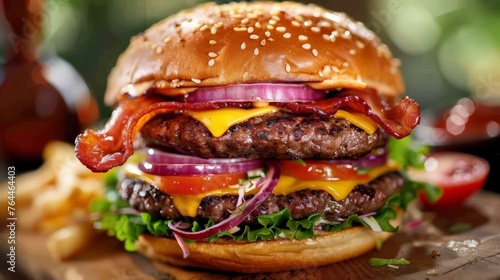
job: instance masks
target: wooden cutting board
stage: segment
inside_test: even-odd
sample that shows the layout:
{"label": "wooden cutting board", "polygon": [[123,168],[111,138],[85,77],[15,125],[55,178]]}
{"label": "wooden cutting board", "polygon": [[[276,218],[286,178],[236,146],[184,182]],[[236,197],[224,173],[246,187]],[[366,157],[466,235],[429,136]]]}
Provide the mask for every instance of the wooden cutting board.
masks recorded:
{"label": "wooden cutting board", "polygon": [[[45,246],[45,237],[29,232],[17,232],[18,246],[16,273],[1,269],[5,279],[62,279],[196,279],[375,279],[500,279],[500,195],[489,192],[482,192],[472,197],[464,207],[441,212],[424,211],[425,217],[424,222],[412,229],[405,227],[386,242],[380,250],[376,250],[357,258],[328,266],[304,270],[298,270],[269,274],[232,274],[216,272],[187,270],[157,263],[153,263],[138,254],[124,252],[121,243],[102,235],[84,252],[73,260],[60,263],[53,261]],[[390,258],[406,258],[411,264],[396,268],[386,267],[373,267],[368,264],[371,257]],[[449,233],[449,227],[457,223],[465,223],[473,226],[470,230],[456,234]],[[2,250],[2,257],[7,254]],[[5,245],[2,241],[3,250]]]}

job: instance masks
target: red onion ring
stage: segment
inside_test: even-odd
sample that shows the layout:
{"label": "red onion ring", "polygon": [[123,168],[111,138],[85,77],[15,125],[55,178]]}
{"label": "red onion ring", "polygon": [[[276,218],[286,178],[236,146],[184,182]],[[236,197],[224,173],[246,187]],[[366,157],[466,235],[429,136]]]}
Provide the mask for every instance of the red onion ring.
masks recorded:
{"label": "red onion ring", "polygon": [[194,156],[187,155],[167,152],[158,149],[150,148],[147,151],[146,161],[153,164],[155,163],[159,164],[170,163],[182,164],[186,163],[193,164],[197,163],[204,164],[226,164],[242,162],[250,160],[243,158],[214,158],[206,159]]}
{"label": "red onion ring", "polygon": [[140,170],[148,174],[164,176],[183,176],[196,175],[219,174],[242,173],[262,167],[262,162],[257,160],[250,160],[246,161],[229,164],[222,164],[208,163],[209,164],[196,163],[192,164],[188,163],[180,164],[176,163],[154,164],[144,161],[138,164]]}
{"label": "red onion ring", "polygon": [[380,148],[373,152],[361,158],[357,159],[353,159],[329,160],[328,163],[339,164],[350,164],[355,166],[359,168],[374,168],[386,164],[388,157],[388,152],[386,147]]}
{"label": "red onion ring", "polygon": [[188,95],[183,101],[190,103],[211,101],[215,101],[219,102],[224,101],[236,101],[240,102],[247,101],[252,101],[295,102],[303,102],[319,100],[325,98],[325,91],[317,90],[311,88],[305,85],[299,84],[288,84],[266,83],[258,83],[254,84],[241,84],[217,87],[212,87],[200,88]]}
{"label": "red onion ring", "polygon": [[257,185],[261,190],[245,204],[243,204],[242,209],[237,209],[225,220],[206,229],[196,232],[186,232],[176,227],[172,222],[168,222],[168,226],[174,233],[181,237],[193,240],[202,240],[222,232],[227,231],[237,226],[253,211],[265,201],[277,185],[280,175],[280,171],[278,166],[270,166],[266,178],[262,179]]}
{"label": "red onion ring", "polygon": [[183,258],[186,259],[189,255],[190,253],[188,248],[186,244],[182,238],[182,237],[178,235],[178,234],[174,232],[173,234],[183,253]]}
{"label": "red onion ring", "polygon": [[140,162],[138,165],[140,170],[146,173],[155,175],[168,176],[204,175],[209,174],[219,174],[242,173],[262,167],[262,161],[256,160],[251,160],[243,158],[237,158],[227,159],[221,158],[205,159],[193,156],[172,153],[161,151],[157,149],[149,149],[147,153],[148,155],[145,161]]}

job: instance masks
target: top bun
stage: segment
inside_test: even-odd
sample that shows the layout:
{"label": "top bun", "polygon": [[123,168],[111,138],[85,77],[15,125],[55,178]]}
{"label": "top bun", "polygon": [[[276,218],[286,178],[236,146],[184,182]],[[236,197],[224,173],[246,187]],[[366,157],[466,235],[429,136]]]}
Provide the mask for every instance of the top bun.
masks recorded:
{"label": "top bun", "polygon": [[199,87],[220,86],[241,83],[279,82],[284,83],[304,83],[317,89],[352,88],[358,89],[368,87],[376,88],[380,94],[399,97],[403,90],[403,83],[399,69],[399,61],[393,58],[387,46],[383,44],[377,36],[363,25],[342,13],[329,11],[317,6],[288,2],[259,2],[247,3],[241,2],[222,5],[207,3],[171,16],[157,23],[141,34],[132,38],[129,46],[119,58],[116,66],[111,72],[104,101],[110,105],[120,99],[123,94],[137,96],[154,87],[159,94],[171,95],[184,94]]}

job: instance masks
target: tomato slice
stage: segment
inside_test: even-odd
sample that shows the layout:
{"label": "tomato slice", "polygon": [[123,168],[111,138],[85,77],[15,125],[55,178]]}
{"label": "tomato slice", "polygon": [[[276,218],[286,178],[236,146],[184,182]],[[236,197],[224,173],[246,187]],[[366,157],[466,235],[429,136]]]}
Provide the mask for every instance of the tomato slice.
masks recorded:
{"label": "tomato slice", "polygon": [[429,155],[425,163],[425,170],[420,170],[410,169],[408,172],[409,177],[415,181],[427,182],[433,184],[442,189],[443,193],[437,202],[431,203],[422,192],[419,196],[420,200],[424,206],[431,209],[455,207],[462,204],[472,195],[481,189],[485,183],[489,172],[489,165],[487,161],[476,156],[468,154],[455,152],[440,152]]}
{"label": "tomato slice", "polygon": [[302,162],[296,161],[279,161],[279,165],[281,169],[282,174],[294,177],[303,180],[325,180],[332,181],[345,179],[349,179],[353,180],[358,179],[369,179],[369,174],[360,174],[355,166],[348,164],[335,164],[324,161],[306,161]]}
{"label": "tomato slice", "polygon": [[191,195],[204,193],[215,190],[226,188],[232,185],[238,184],[240,179],[246,179],[246,173],[232,173],[230,174],[213,174],[203,175],[181,176],[154,176],[154,180],[158,188],[164,193],[172,195]]}

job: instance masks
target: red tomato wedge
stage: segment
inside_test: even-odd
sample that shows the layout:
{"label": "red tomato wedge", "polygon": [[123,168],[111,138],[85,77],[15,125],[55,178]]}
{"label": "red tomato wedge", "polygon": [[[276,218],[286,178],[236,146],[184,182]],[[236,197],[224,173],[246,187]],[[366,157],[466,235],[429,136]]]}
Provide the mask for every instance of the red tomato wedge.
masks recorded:
{"label": "red tomato wedge", "polygon": [[422,192],[419,196],[420,200],[425,207],[433,209],[454,207],[462,204],[472,195],[481,189],[485,183],[489,172],[489,165],[487,161],[476,156],[468,154],[455,152],[440,152],[429,155],[425,163],[425,170],[420,170],[410,169],[408,172],[409,177],[415,181],[426,182],[433,184],[442,189],[443,193],[441,197],[434,203],[430,202]]}
{"label": "red tomato wedge", "polygon": [[301,180],[330,180],[332,181],[336,180],[349,179],[353,180],[358,179],[369,179],[369,174],[360,174],[355,166],[348,164],[336,164],[323,161],[307,161],[303,162],[295,161],[279,161],[279,164],[282,174],[294,177]]}
{"label": "red tomato wedge", "polygon": [[238,184],[239,180],[246,178],[246,173],[232,173],[230,174],[215,174],[203,175],[181,176],[155,176],[153,177],[156,183],[156,185],[162,192],[173,195],[190,195],[199,194],[219,189],[227,188],[232,185]]}

